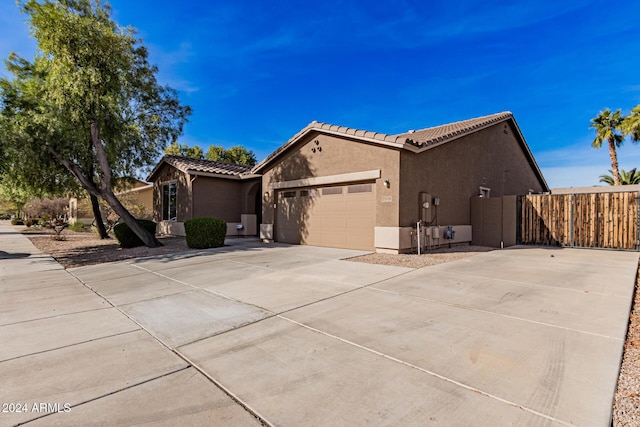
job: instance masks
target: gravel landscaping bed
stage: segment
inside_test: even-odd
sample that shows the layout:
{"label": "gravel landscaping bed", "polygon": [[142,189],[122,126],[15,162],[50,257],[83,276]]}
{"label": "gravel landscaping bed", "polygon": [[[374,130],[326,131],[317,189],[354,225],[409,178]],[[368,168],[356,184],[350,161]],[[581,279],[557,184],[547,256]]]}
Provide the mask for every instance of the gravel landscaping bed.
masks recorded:
{"label": "gravel landscaping bed", "polygon": [[413,268],[420,268],[444,263],[473,256],[477,254],[494,250],[495,249],[482,246],[462,245],[446,247],[435,249],[425,254],[418,255],[416,254],[390,254],[374,253],[347,259],[349,261],[398,266]]}
{"label": "gravel landscaping bed", "polygon": [[640,275],[637,279],[633,305],[625,346],[624,354],[618,381],[617,390],[615,396],[613,410],[613,426],[640,426],[640,291]]}
{"label": "gravel landscaping bed", "polygon": [[187,245],[184,237],[164,236],[157,239],[164,245],[157,248],[148,248],[144,246],[132,248],[121,248],[114,238],[101,240],[97,238],[95,234],[88,232],[77,233],[66,229],[62,234],[64,240],[53,240],[53,233],[49,231],[35,232],[24,232],[37,249],[55,258],[63,267],[68,268],[140,257],[169,254],[191,250]]}

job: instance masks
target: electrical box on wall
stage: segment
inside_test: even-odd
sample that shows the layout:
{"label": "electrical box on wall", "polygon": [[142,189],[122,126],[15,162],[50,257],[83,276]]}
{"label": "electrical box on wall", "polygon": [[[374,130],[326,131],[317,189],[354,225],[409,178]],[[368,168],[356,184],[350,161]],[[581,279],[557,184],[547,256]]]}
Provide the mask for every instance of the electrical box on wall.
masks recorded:
{"label": "electrical box on wall", "polygon": [[430,194],[425,192],[419,192],[419,211],[420,213],[419,220],[429,222],[431,219],[431,211],[432,199]]}

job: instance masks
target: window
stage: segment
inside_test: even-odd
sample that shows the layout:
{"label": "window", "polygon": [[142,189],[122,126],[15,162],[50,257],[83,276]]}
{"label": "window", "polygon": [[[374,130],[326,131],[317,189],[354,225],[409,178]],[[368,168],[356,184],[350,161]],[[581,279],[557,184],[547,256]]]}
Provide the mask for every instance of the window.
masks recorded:
{"label": "window", "polygon": [[177,183],[171,183],[162,186],[162,220],[177,221]]}
{"label": "window", "polygon": [[352,185],[348,187],[348,193],[361,193],[372,192],[372,184],[360,184],[358,185]]}
{"label": "window", "polygon": [[322,191],[322,195],[331,195],[342,194],[343,190],[342,187],[330,187],[326,188],[323,188]]}
{"label": "window", "polygon": [[294,198],[296,195],[296,191],[286,191],[282,193],[282,197],[285,198]]}

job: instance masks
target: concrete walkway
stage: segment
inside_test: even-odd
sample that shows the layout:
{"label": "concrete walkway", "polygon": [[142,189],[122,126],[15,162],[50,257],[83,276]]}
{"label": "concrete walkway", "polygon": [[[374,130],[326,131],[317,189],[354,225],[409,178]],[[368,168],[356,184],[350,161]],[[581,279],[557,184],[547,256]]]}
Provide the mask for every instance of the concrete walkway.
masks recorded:
{"label": "concrete walkway", "polygon": [[519,248],[488,253],[455,262],[417,270],[342,261],[360,252],[303,246],[269,245],[250,242],[191,255],[164,256],[63,270],[52,258],[38,254],[29,241],[4,223],[0,233],[0,402],[20,404],[21,411],[0,412],[0,425],[86,425],[90,424],[217,425],[428,425],[531,425],[608,425],[638,263],[638,253],[563,249]]}

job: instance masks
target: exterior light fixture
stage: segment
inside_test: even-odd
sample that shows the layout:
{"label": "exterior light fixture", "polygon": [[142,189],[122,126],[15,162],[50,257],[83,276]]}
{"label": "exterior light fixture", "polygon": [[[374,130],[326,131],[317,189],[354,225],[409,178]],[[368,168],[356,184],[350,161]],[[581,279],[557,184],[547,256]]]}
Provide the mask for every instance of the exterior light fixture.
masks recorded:
{"label": "exterior light fixture", "polygon": [[269,202],[270,196],[269,198],[270,194],[267,190],[267,192],[264,192],[264,200],[265,202]]}
{"label": "exterior light fixture", "polygon": [[385,179],[383,183],[385,184],[383,185],[387,188],[390,188],[390,181],[387,179]]}

